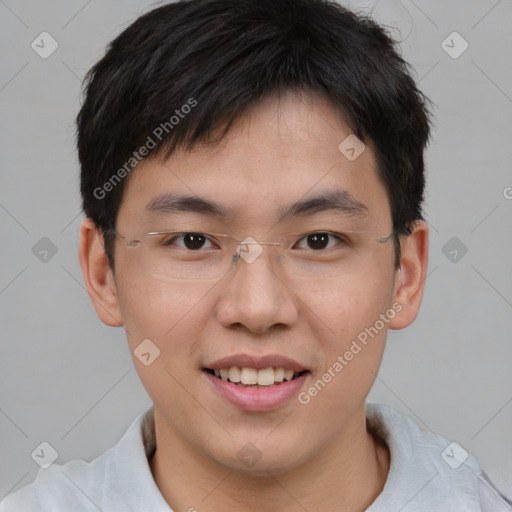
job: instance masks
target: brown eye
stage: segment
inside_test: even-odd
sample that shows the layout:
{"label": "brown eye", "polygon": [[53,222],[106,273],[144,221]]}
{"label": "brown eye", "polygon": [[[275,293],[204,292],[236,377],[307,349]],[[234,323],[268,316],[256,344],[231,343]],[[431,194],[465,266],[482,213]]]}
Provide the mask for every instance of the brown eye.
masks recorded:
{"label": "brown eye", "polygon": [[324,249],[328,244],[329,240],[329,235],[325,233],[316,233],[307,236],[307,242],[309,247],[316,250],[320,249]]}
{"label": "brown eye", "polygon": [[[324,249],[334,247],[332,246],[338,244],[343,241],[340,237],[328,232],[315,232],[317,233],[312,233],[305,236],[299,241],[299,247],[303,249],[311,249],[316,251]],[[300,244],[304,239],[305,243]]]}
{"label": "brown eye", "polygon": [[[181,248],[190,250],[195,251],[203,248],[206,242],[210,242],[208,238],[205,234],[199,233],[183,233],[174,236],[163,241],[163,245],[168,246],[176,245]],[[180,240],[179,244],[176,240]]]}
{"label": "brown eye", "polygon": [[194,233],[184,234],[183,238],[184,244],[187,249],[194,250],[202,248],[202,247],[207,239],[204,235]]}

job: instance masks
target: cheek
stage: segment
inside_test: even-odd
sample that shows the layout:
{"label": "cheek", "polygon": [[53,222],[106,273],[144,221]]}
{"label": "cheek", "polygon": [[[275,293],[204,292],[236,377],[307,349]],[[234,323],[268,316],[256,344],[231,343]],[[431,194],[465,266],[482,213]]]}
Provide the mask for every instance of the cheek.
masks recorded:
{"label": "cheek", "polygon": [[315,400],[315,405],[320,413],[324,408],[337,410],[341,413],[355,409],[365,398],[374,382],[383,354],[388,325],[386,321],[381,319],[391,307],[390,300],[392,289],[392,277],[367,273],[352,276],[348,279],[341,280],[339,285],[326,288],[312,288],[305,302],[312,313],[308,314],[310,321],[315,323],[314,331],[317,342],[321,347],[322,362],[317,369],[313,388],[308,391],[309,396],[322,396],[319,400]]}
{"label": "cheek", "polygon": [[127,338],[131,349],[134,350],[143,339],[151,339],[156,345],[162,349],[162,356],[169,356],[169,352],[176,358],[186,348],[190,351],[202,326],[199,313],[202,306],[201,298],[207,293],[204,286],[199,287],[196,282],[189,285],[180,283],[166,282],[132,274],[127,278],[118,284],[118,294],[120,306],[127,333]]}
{"label": "cheek", "polygon": [[337,352],[343,349],[364,330],[374,325],[389,308],[393,290],[393,276],[367,272],[340,279],[337,284],[330,283],[329,286],[312,285],[298,293],[304,305],[304,312],[317,326],[318,338],[323,340],[325,353]]}
{"label": "cheek", "polygon": [[[185,286],[148,279],[136,279],[132,277],[124,281],[118,288],[119,299],[126,330],[126,335],[134,364],[144,387],[154,402],[163,410],[177,411],[173,419],[179,424],[179,417],[187,406],[187,394],[183,391],[185,387],[189,386],[193,375],[194,361],[197,357],[196,345],[204,328],[201,318],[202,297],[206,292],[200,293],[196,286]],[[149,365],[144,364],[141,354],[149,352],[157,355]]]}
{"label": "cheek", "polygon": [[339,430],[335,424],[327,428],[324,421],[325,412],[333,413],[342,421],[351,417],[366,398],[375,380],[382,357],[388,325],[380,316],[390,310],[390,281],[381,279],[363,279],[359,276],[347,281],[338,287],[332,287],[328,290],[317,290],[309,295],[308,305],[314,313],[310,317],[316,324],[314,331],[323,356],[322,364],[317,367],[310,385],[300,397],[302,404],[307,404],[308,417],[312,427],[327,429],[333,435]]}

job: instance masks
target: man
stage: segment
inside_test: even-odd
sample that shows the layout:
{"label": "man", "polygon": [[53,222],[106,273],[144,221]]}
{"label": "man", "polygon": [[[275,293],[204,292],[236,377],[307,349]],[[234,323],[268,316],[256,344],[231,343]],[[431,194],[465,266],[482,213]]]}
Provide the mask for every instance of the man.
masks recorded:
{"label": "man", "polygon": [[464,456],[461,447],[422,429],[389,407],[365,403],[381,361],[388,329],[401,329],[411,324],[419,311],[425,283],[428,254],[428,228],[423,219],[424,168],[423,153],[429,138],[430,111],[387,33],[375,23],[332,2],[316,0],[190,0],[164,5],[142,16],[113,41],[106,54],[88,73],[85,100],[77,119],[83,208],[87,218],[81,226],[80,257],[84,280],[100,320],[110,326],[124,326],[134,363],[154,406],[136,419],[117,445],[92,462],[75,461],[40,472],[35,483],[5,499],[0,510],[205,511],[261,510],[270,505],[278,511],[455,511],[510,510],[471,456]]}

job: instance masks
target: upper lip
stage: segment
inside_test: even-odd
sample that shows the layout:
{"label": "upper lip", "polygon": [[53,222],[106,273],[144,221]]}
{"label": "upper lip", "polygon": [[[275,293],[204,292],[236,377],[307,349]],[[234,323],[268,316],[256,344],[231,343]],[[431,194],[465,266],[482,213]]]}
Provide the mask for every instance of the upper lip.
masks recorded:
{"label": "upper lip", "polygon": [[241,368],[245,367],[252,368],[259,370],[272,367],[275,368],[283,368],[286,370],[292,370],[298,373],[308,369],[298,362],[288,357],[276,354],[270,354],[263,356],[258,356],[246,354],[236,354],[234,355],[222,358],[206,365],[205,369],[219,370],[223,368],[237,367]]}

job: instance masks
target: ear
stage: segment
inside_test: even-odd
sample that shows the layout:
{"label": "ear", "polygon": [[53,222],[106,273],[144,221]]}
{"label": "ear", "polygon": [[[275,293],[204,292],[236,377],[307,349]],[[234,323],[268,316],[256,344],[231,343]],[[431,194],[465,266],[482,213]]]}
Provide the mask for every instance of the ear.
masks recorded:
{"label": "ear", "polygon": [[80,242],[79,257],[86,287],[95,309],[100,319],[107,325],[115,327],[123,325],[122,317],[120,311],[114,276],[108,264],[107,257],[104,250],[103,237],[92,220],[89,217],[82,222],[80,230]]}
{"label": "ear", "polygon": [[426,222],[419,220],[415,222],[413,230],[410,235],[404,235],[400,237],[401,247],[401,262],[400,267],[396,274],[394,297],[394,301],[400,304],[402,309],[398,313],[389,323],[390,329],[401,329],[410,325],[416,318],[420,307],[423,295],[425,284],[428,262],[428,241],[429,235],[428,226]]}

